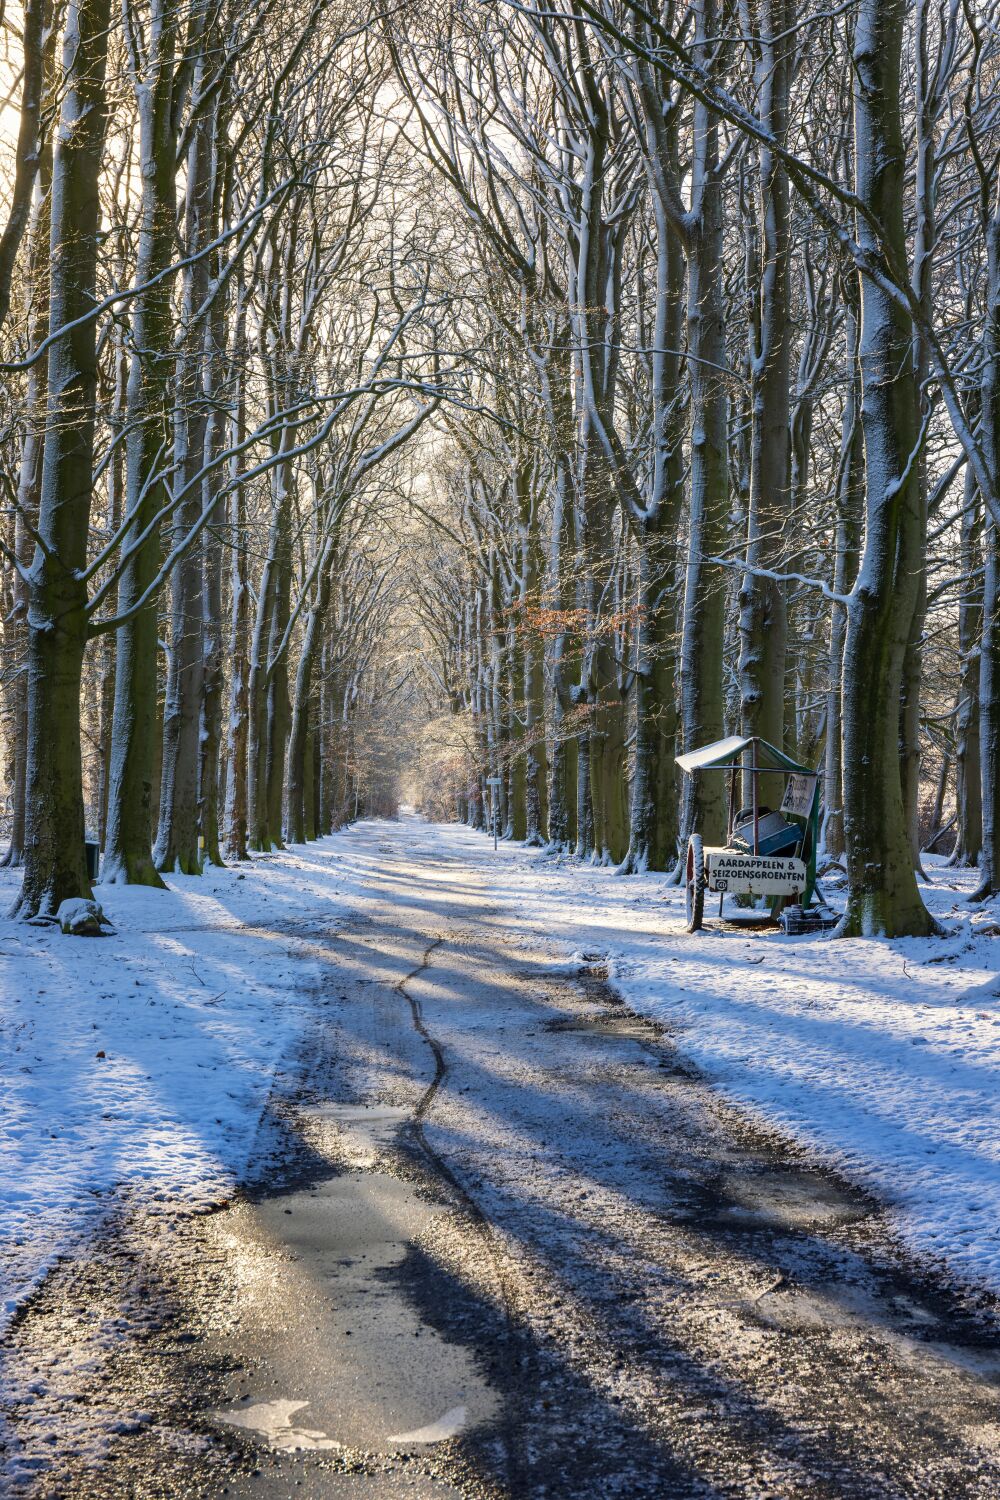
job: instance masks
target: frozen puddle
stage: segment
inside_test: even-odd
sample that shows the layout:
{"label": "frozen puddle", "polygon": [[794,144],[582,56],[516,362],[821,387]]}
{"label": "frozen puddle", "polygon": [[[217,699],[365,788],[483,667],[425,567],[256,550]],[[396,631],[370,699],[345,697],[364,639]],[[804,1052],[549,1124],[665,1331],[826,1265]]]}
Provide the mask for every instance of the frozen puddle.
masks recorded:
{"label": "frozen puddle", "polygon": [[277,1400],[259,1403],[246,1408],[233,1408],[210,1413],[216,1421],[244,1428],[261,1436],[275,1449],[289,1451],[340,1449],[343,1445],[327,1436],[321,1431],[292,1425],[292,1415],[308,1406],[306,1401]]}
{"label": "frozen puddle", "polygon": [[847,1223],[863,1217],[871,1207],[860,1197],[818,1173],[789,1169],[759,1173],[726,1173],[721,1180],[721,1190],[733,1201],[723,1212],[736,1220],[743,1218],[789,1228],[806,1229],[816,1225],[826,1226]]}
{"label": "frozen puddle", "polygon": [[[318,1117],[336,1130],[335,1155],[354,1169],[302,1189],[236,1208],[211,1227],[235,1270],[234,1313],[225,1335],[209,1337],[210,1349],[247,1374],[234,1379],[232,1397],[209,1415],[217,1423],[240,1428],[278,1454],[346,1449],[385,1454],[442,1443],[495,1415],[498,1403],[467,1348],[435,1331],[434,1302],[423,1317],[408,1293],[410,1258],[416,1253],[433,1259],[434,1227],[441,1210],[419,1196],[409,1184],[368,1167],[408,1115],[406,1110],[325,1105]],[[444,1298],[452,1295],[444,1274],[434,1277]]]}
{"label": "frozen puddle", "polygon": [[355,1167],[373,1167],[376,1163],[380,1148],[390,1144],[402,1124],[410,1118],[411,1112],[404,1108],[375,1105],[329,1103],[308,1111],[309,1119],[334,1128],[336,1153]]}
{"label": "frozen puddle", "polygon": [[619,1039],[624,1041],[657,1042],[661,1040],[660,1031],[654,1024],[630,1013],[619,1014],[615,1012],[604,1011],[596,1014],[579,1016],[548,1022],[547,1029],[566,1035],[578,1036],[603,1041]]}
{"label": "frozen puddle", "polygon": [[466,1407],[460,1406],[449,1411],[438,1421],[412,1432],[394,1435],[389,1438],[389,1442],[400,1448],[437,1443],[448,1440],[458,1435],[466,1424]]}

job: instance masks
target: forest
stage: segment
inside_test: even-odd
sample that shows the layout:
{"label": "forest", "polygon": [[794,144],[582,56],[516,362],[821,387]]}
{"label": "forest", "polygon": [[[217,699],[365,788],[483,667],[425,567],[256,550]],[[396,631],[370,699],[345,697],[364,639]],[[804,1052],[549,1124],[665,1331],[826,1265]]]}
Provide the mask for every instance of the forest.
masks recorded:
{"label": "forest", "polygon": [[0,1497],[28,1500],[998,1500],[1000,1486],[1000,0],[0,0]]}
{"label": "forest", "polygon": [[681,777],[674,756],[732,733],[762,737],[822,774],[822,860],[848,877],[839,935],[929,936],[936,928],[916,884],[926,848],[979,871],[977,900],[1000,892],[1000,12],[991,0],[867,0],[800,8],[788,0],[401,0],[395,4],[257,0],[27,0],[4,11],[3,222],[0,237],[0,727],[6,864],[23,870],[17,913],[37,921],[94,892],[85,843],[101,846],[100,883],[148,885],[310,839],[408,798],[435,815],[486,827],[497,790],[502,835],[633,871],[678,869],[690,832],[720,841],[726,814],[721,780]]}

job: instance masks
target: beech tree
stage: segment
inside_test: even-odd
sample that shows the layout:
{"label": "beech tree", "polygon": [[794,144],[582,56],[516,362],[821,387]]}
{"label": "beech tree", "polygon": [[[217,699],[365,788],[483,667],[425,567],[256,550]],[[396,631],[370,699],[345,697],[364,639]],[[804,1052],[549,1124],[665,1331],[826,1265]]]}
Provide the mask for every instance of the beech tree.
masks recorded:
{"label": "beech tree", "polygon": [[80,688],[88,628],[86,569],[92,490],[97,379],[96,330],[90,314],[96,295],[99,221],[99,186],[107,107],[106,84],[109,26],[109,0],[71,0],[64,30],[62,96],[52,164],[46,411],[37,528],[32,528],[34,555],[27,569],[15,556],[10,560],[25,580],[28,602],[26,800],[23,884],[16,911],[53,914],[64,899],[91,892],[85,862],[80,723]]}

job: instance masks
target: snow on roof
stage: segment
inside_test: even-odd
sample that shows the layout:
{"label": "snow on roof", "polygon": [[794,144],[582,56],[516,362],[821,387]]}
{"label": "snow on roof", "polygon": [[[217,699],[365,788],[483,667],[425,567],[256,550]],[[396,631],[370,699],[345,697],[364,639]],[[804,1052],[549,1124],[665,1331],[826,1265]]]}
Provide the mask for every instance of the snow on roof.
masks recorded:
{"label": "snow on roof", "polygon": [[754,767],[748,769],[772,770],[819,777],[821,773],[790,758],[785,752],[758,736],[731,736],[676,757],[676,762],[687,773],[708,767],[726,768],[734,763],[744,750],[752,746],[756,747],[753,757]]}
{"label": "snow on roof", "polygon": [[739,736],[731,736],[676,757],[676,762],[684,771],[689,773],[708,765],[728,762],[752,743],[750,738]]}

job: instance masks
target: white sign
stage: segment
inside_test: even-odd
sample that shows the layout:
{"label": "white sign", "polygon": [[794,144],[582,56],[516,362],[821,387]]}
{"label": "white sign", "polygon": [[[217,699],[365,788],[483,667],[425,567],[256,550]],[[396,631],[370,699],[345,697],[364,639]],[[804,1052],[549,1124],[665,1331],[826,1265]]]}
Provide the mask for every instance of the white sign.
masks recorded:
{"label": "white sign", "polygon": [[722,892],[769,894],[782,894],[804,890],[806,883],[806,868],[800,859],[792,857],[744,854],[725,850],[706,852],[708,887],[711,891]]}
{"label": "white sign", "polygon": [[789,776],[780,811],[791,815],[807,818],[811,814],[817,778],[813,774],[794,774]]}
{"label": "white sign", "polygon": [[493,787],[498,787],[502,785],[502,777],[489,777],[485,779],[487,785]]}

